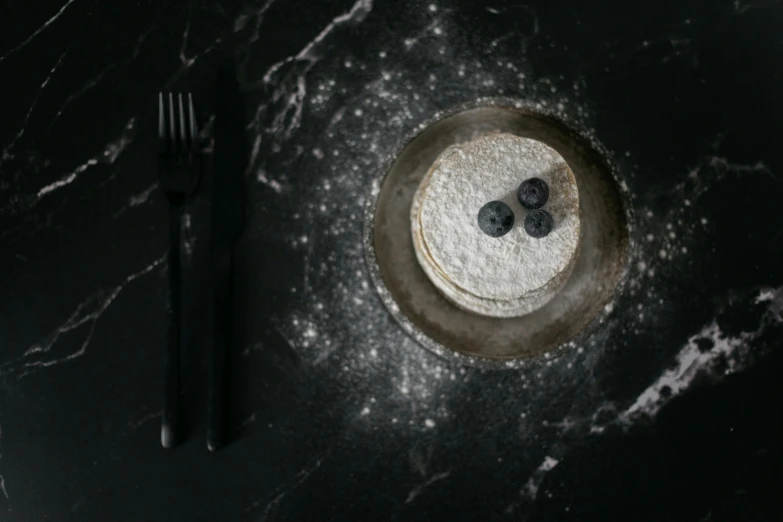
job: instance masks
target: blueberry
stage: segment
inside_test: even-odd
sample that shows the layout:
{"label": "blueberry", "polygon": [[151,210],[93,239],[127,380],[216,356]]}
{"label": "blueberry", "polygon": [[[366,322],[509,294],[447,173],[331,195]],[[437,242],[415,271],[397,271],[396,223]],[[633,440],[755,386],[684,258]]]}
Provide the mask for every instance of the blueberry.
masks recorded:
{"label": "blueberry", "polygon": [[550,233],[553,227],[553,218],[547,211],[539,209],[529,212],[524,221],[524,229],[531,237],[538,238],[544,237]]}
{"label": "blueberry", "polygon": [[510,207],[501,201],[491,201],[483,206],[478,213],[478,227],[486,234],[495,238],[503,236],[512,229],[515,220],[514,215]]}
{"label": "blueberry", "polygon": [[517,193],[517,198],[521,205],[528,209],[538,209],[545,205],[549,197],[549,188],[546,182],[539,178],[534,177],[523,181],[518,188]]}

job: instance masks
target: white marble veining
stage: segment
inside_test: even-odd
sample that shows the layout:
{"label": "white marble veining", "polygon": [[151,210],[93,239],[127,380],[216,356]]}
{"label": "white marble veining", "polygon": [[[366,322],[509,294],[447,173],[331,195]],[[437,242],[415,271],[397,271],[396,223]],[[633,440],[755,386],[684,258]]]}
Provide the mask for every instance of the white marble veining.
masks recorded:
{"label": "white marble veining", "polygon": [[[357,0],[350,10],[336,17],[329,23],[295,55],[288,56],[269,67],[261,78],[261,84],[269,86],[273,89],[270,104],[260,104],[256,110],[252,125],[255,135],[248,168],[258,170],[264,166],[258,164],[259,154],[264,135],[277,144],[290,138],[294,130],[300,125],[307,89],[306,76],[322,56],[329,36],[337,29],[343,26],[356,24],[362,22],[372,9],[373,0]],[[278,181],[267,179],[267,174],[258,174],[257,179],[280,193]],[[257,18],[259,24],[269,4],[265,4]]]}
{"label": "white marble veining", "polygon": [[12,48],[0,57],[0,65],[5,60],[25,47],[33,40],[59,19],[62,15],[76,0],[68,0],[54,15],[49,18],[29,36],[24,40]]}
{"label": "white marble veining", "polygon": [[[84,355],[90,344],[98,321],[123,290],[132,282],[151,272],[165,261],[165,256],[161,256],[140,270],[129,275],[116,287],[97,291],[78,304],[72,314],[42,340],[32,345],[20,356],[0,366],[0,376],[15,374],[19,380],[39,369],[70,361]],[[83,341],[74,352],[62,354],[51,354],[61,336],[88,324],[88,331]]]}
{"label": "white marble veining", "polygon": [[424,482],[413,487],[406,498],[404,503],[409,504],[413,502],[428,488],[437,482],[447,479],[451,474],[451,470],[447,470],[447,471],[436,473],[431,476]]}
{"label": "white marble veining", "polygon": [[[607,84],[628,81],[630,61],[666,75],[678,67],[696,72],[707,51],[690,18],[668,20],[666,27],[611,42],[597,54],[586,48],[565,50],[563,56],[578,56],[580,65],[544,77],[538,56],[564,43],[551,34],[554,18],[530,6],[488,6],[471,13],[471,17],[489,16],[499,25],[465,38],[471,22],[457,7],[435,4],[405,5],[412,12],[385,34],[388,6],[371,0],[357,0],[334,18],[327,14],[279,55],[258,55],[271,47],[265,28],[284,6],[276,0],[255,0],[230,13],[196,2],[172,13],[139,4],[137,24],[113,57],[99,56],[81,79],[76,59],[86,46],[60,46],[58,30],[82,9],[100,17],[105,7],[69,0],[47,11],[0,55],[0,69],[5,73],[54,36],[37,76],[21,80],[29,92],[24,106],[13,112],[0,160],[0,231],[12,277],[19,277],[16,293],[61,292],[66,312],[36,337],[8,326],[11,343],[0,365],[0,382],[17,398],[48,399],[35,388],[51,366],[79,370],[87,352],[105,350],[103,335],[95,336],[98,321],[137,326],[133,317],[106,316],[129,284],[164,269],[166,257],[142,247],[130,270],[102,289],[88,277],[75,281],[75,288],[46,279],[36,242],[75,241],[72,250],[86,248],[76,240],[125,241],[129,234],[156,233],[151,217],[158,183],[125,166],[142,164],[131,156],[150,154],[143,139],[149,115],[135,107],[120,114],[81,156],[63,154],[35,133],[67,132],[105,96],[141,84],[133,96],[211,76],[212,59],[228,40],[239,38],[241,86],[253,97],[248,131],[252,147],[248,175],[275,203],[290,229],[278,234],[269,227],[248,229],[246,241],[267,240],[295,264],[289,295],[269,296],[284,302],[246,342],[242,363],[269,369],[274,341],[296,358],[295,369],[280,379],[327,387],[333,395],[321,418],[339,426],[335,440],[366,440],[380,433],[394,435],[394,452],[425,440],[429,449],[411,462],[412,478],[397,489],[398,508],[427,509],[428,496],[459,487],[466,469],[504,467],[514,457],[519,475],[508,490],[518,497],[506,512],[521,516],[522,506],[551,496],[543,482],[568,468],[571,455],[585,439],[608,443],[660,420],[665,408],[697,386],[708,387],[764,361],[770,333],[780,329],[783,286],[760,273],[753,288],[714,288],[699,299],[721,303],[661,346],[648,346],[661,318],[670,318],[678,275],[722,239],[712,228],[719,218],[707,204],[721,182],[778,180],[774,156],[765,156],[763,143],[744,155],[722,143],[732,138],[731,121],[717,135],[696,136],[705,150],[694,150],[688,165],[655,185],[645,171],[649,144],[633,136],[624,142],[602,118],[613,114],[606,104]],[[358,229],[370,176],[390,159],[397,141],[452,104],[497,94],[515,96],[567,120],[622,147],[614,155],[626,177],[624,190],[637,212],[639,231],[626,294],[606,308],[599,332],[541,360],[529,361],[496,373],[450,365],[422,349],[393,325],[370,288]],[[161,412],[153,399],[134,400],[114,431],[110,418],[91,427],[112,438],[87,465],[91,474],[142,470],[144,458],[131,464],[125,453],[143,446]],[[254,500],[235,508],[261,520],[279,519],[315,485],[335,450],[309,452],[305,466],[274,489],[255,486],[263,481],[250,472],[241,497]],[[24,517],[24,482],[11,457],[27,427],[14,406],[5,405],[0,430],[0,509]],[[259,384],[238,423],[247,438],[228,451],[248,451],[258,430],[267,430],[274,452],[302,434],[277,434],[278,420],[302,427],[268,405],[278,397]],[[446,462],[445,441],[470,421],[465,411],[489,420],[482,438],[507,430],[506,446],[484,448],[480,462],[469,455]],[[757,323],[739,334],[720,327],[732,312],[719,307],[738,299],[758,314]],[[605,367],[620,350],[637,350],[643,370],[624,382]],[[737,0],[724,5],[728,20],[746,21],[781,2]],[[88,491],[65,502],[73,517],[84,517],[99,504]],[[151,61],[150,78],[125,77],[140,60]],[[206,148],[211,151],[213,114],[201,128]],[[288,174],[294,169],[313,186],[312,194],[299,198],[304,183]],[[197,252],[195,212],[185,251]],[[225,29],[206,35],[206,11],[213,26],[225,22]],[[664,210],[644,191],[650,187],[667,203]],[[73,345],[65,337],[73,332],[81,336]],[[107,223],[95,234],[92,220]],[[267,201],[257,209],[267,220]],[[372,52],[359,49],[365,37]],[[222,454],[208,465],[221,467]]]}
{"label": "white marble veining", "polygon": [[[324,461],[329,456],[328,452],[317,458],[311,463],[297,473],[290,483],[283,485],[272,493],[272,497],[265,505],[260,517],[259,522],[264,522],[275,516],[275,514],[288,495],[292,493],[311,477],[321,466]],[[253,512],[263,503],[265,499],[259,499],[251,503],[244,511],[246,513]]]}
{"label": "white marble veining", "polygon": [[34,203],[37,203],[43,197],[51,193],[76,181],[80,174],[92,167],[100,163],[113,164],[122,153],[132,142],[135,135],[135,118],[133,117],[128,120],[118,138],[108,143],[100,154],[90,158],[67,174],[64,175],[57,180],[42,187],[38,190]]}

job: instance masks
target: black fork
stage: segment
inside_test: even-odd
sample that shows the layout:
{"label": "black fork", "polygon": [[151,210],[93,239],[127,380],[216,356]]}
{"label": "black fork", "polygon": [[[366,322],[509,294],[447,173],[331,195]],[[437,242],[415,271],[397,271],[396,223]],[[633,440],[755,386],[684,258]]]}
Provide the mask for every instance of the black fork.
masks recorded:
{"label": "black fork", "polygon": [[168,343],[165,359],[164,405],[162,418],[161,441],[163,447],[172,448],[178,444],[180,435],[180,356],[182,312],[181,301],[181,229],[182,207],[187,197],[193,193],[199,181],[201,168],[199,139],[192,96],[187,93],[187,111],[184,104],[182,92],[178,94],[176,106],[174,95],[169,92],[167,106],[164,99],[164,93],[159,93],[159,138],[160,146],[159,169],[159,184],[169,203],[170,242],[168,259],[169,275],[169,324]]}

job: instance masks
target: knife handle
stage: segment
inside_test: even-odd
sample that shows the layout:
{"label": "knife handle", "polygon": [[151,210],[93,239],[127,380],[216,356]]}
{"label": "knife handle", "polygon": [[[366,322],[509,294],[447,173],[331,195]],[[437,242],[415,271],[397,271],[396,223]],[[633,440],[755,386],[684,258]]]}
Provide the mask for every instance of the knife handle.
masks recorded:
{"label": "knife handle", "polygon": [[179,442],[179,434],[180,414],[179,410],[180,394],[180,350],[181,328],[181,268],[180,259],[181,237],[181,206],[172,204],[170,208],[169,219],[170,230],[168,263],[169,281],[169,314],[167,347],[164,359],[164,399],[161,432],[161,443],[164,448],[174,448]]}
{"label": "knife handle", "polygon": [[215,251],[214,312],[214,336],[209,368],[208,413],[208,423],[207,446],[210,451],[216,451],[225,444],[225,438],[226,411],[227,405],[226,367],[227,353],[233,344],[233,268],[231,246],[225,246]]}

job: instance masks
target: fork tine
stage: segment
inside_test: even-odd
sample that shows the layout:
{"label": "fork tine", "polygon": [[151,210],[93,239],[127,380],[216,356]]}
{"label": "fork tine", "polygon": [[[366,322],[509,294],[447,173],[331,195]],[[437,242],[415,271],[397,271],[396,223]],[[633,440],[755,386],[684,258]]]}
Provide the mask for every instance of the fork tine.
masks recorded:
{"label": "fork tine", "polygon": [[165,113],[163,97],[163,93],[159,92],[158,106],[159,112],[159,137],[162,141],[166,136],[165,129]]}
{"label": "fork tine", "polygon": [[165,153],[167,150],[166,136],[165,121],[165,110],[163,98],[163,93],[159,92],[158,106],[159,116],[159,123],[158,127],[159,133],[159,145],[161,153]]}
{"label": "fork tine", "polygon": [[176,147],[175,114],[174,109],[173,94],[169,91],[169,127],[170,131],[169,136],[169,152],[174,153],[177,151]]}
{"label": "fork tine", "polygon": [[184,110],[182,93],[178,93],[179,122],[180,138],[179,144],[179,148],[178,152],[181,154],[185,154],[188,150],[186,134],[185,118],[185,114]]}
{"label": "fork tine", "polygon": [[188,102],[190,130],[190,141],[193,153],[197,153],[198,146],[199,140],[195,111],[193,102],[192,93],[188,92]]}

